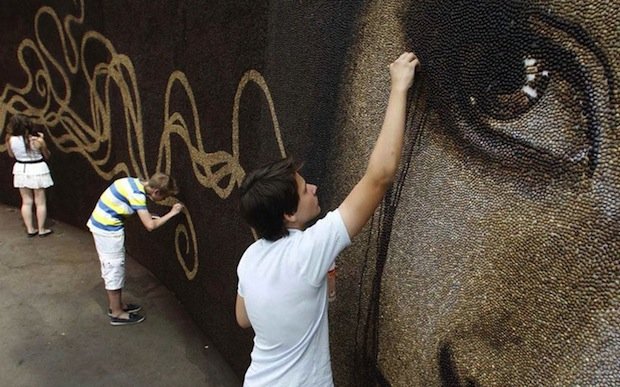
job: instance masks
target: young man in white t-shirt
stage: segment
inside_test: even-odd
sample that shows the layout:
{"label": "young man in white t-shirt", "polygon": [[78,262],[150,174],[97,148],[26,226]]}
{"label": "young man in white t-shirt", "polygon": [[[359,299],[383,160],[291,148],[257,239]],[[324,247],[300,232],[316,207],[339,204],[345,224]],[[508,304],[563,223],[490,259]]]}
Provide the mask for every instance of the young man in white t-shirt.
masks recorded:
{"label": "young man in white t-shirt", "polygon": [[247,175],[241,187],[241,214],[260,237],[243,254],[237,269],[239,279],[236,312],[237,323],[244,328],[253,327],[255,335],[250,365],[245,375],[244,386],[333,386],[329,349],[327,313],[327,272],[337,256],[361,230],[373,214],[393,180],[399,165],[404,136],[407,93],[413,82],[417,60],[414,54],[405,52],[390,65],[391,89],[384,122],[364,175],[340,206],[306,229],[307,224],[319,215],[320,208],[316,194],[317,186],[307,183],[298,172],[299,166],[291,159],[280,160],[258,169]]}

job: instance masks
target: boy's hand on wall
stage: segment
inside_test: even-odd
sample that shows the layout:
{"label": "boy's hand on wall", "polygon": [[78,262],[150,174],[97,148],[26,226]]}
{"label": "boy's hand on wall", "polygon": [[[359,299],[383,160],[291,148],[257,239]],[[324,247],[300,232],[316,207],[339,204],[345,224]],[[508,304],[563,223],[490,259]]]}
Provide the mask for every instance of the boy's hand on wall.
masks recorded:
{"label": "boy's hand on wall", "polygon": [[183,210],[184,206],[180,203],[175,203],[172,207],[171,212],[175,215],[179,214]]}

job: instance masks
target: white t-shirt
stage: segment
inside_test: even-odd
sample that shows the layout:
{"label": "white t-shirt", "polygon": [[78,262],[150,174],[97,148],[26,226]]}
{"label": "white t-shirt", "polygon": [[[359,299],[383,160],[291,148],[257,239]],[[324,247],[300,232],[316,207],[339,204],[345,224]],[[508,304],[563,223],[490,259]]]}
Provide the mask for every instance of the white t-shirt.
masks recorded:
{"label": "white t-shirt", "polygon": [[244,299],[249,319],[255,332],[254,347],[251,356],[251,363],[245,375],[244,386],[294,387],[301,386],[333,386],[329,349],[327,285],[326,276],[330,266],[341,251],[351,243],[349,236],[339,211],[335,210],[304,231],[291,229],[288,236],[273,242],[263,239],[254,242],[243,254],[237,269],[239,279],[238,292]]}

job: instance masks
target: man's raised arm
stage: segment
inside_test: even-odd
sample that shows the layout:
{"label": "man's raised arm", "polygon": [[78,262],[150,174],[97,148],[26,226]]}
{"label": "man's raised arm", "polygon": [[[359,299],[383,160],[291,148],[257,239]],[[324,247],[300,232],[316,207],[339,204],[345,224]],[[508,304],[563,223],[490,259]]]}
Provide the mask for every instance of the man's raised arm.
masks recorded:
{"label": "man's raised arm", "polygon": [[348,232],[351,238],[358,234],[377,208],[387,190],[394,179],[399,165],[403,146],[406,115],[407,93],[414,81],[415,68],[420,63],[413,53],[405,52],[390,65],[391,88],[385,116],[381,131],[369,160],[365,174],[338,208],[340,212]]}

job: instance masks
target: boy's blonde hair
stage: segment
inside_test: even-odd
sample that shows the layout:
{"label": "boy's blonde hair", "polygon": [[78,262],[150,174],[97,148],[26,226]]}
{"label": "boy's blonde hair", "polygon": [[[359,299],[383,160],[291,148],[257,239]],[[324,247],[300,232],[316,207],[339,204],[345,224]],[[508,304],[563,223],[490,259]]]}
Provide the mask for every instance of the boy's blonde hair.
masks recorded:
{"label": "boy's blonde hair", "polygon": [[151,177],[148,181],[148,186],[154,189],[159,190],[160,194],[166,197],[177,195],[179,191],[176,182],[173,178],[166,174],[158,172],[151,176]]}

